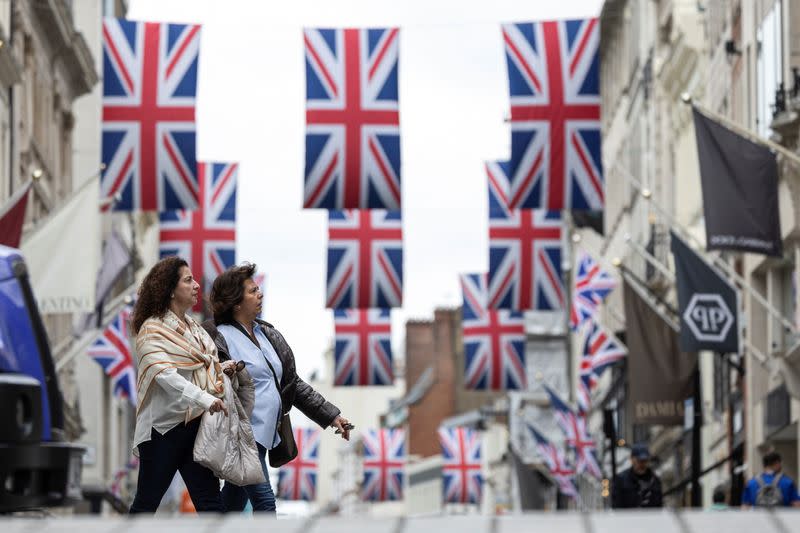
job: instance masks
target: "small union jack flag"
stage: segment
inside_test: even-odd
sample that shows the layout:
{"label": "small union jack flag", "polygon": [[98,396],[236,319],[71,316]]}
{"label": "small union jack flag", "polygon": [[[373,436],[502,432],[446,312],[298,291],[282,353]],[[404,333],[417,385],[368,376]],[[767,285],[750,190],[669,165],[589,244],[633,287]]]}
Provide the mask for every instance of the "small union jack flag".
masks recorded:
{"label": "small union jack flag", "polygon": [[555,418],[559,426],[565,434],[567,446],[575,452],[577,473],[587,472],[598,479],[603,477],[596,454],[596,444],[588,432],[585,415],[577,413],[558,397],[554,391],[545,385],[544,387],[549,397],[551,406],[555,411]]}
{"label": "small union jack flag", "polygon": [[509,203],[510,208],[579,209],[600,210],[604,204],[604,186],[601,156],[601,138],[599,78],[599,27],[597,19],[583,19],[503,25],[503,32],[508,67],[512,130]]}
{"label": "small union jack flag", "polygon": [[479,432],[469,428],[442,428],[438,430],[439,438],[442,448],[443,464],[442,468],[443,476],[443,495],[445,503],[480,504],[483,479],[481,472],[481,437]]}
{"label": "small union jack flag", "polygon": [[133,405],[137,403],[136,391],[136,368],[132,359],[132,350],[129,335],[129,323],[132,312],[132,307],[126,305],[112,321],[97,340],[88,349],[88,355],[94,359],[103,369],[106,375],[111,379],[113,391],[116,396],[128,398]]}
{"label": "small union jack flag", "polygon": [[559,310],[564,308],[565,292],[562,278],[561,265],[563,223],[560,212],[524,209],[504,210],[490,177],[489,190],[489,249],[488,308],[493,309],[507,309],[516,311],[533,310]]}
{"label": "small union jack flag", "polygon": [[115,210],[147,210],[196,209],[199,204],[199,186],[196,166],[195,105],[200,37],[200,26],[137,22],[120,19],[105,19],[103,23],[103,86],[102,161],[104,168],[101,179],[101,197],[107,199],[119,197],[118,203],[109,202],[104,210],[113,205]]}
{"label": "small union jack flag", "polygon": [[578,402],[581,411],[588,412],[591,405],[591,392],[596,386],[599,378],[604,370],[625,357],[627,353],[625,347],[593,320],[589,320],[585,329],[583,352],[581,360]]}
{"label": "small union jack flag", "polygon": [[362,433],[362,440],[364,452],[364,459],[363,463],[364,477],[361,494],[363,500],[376,502],[401,500],[403,498],[404,470],[406,460],[405,441],[405,431],[401,429],[368,429]]}
{"label": "small union jack flag", "polygon": [[306,65],[307,121],[304,206],[308,208],[349,209],[383,208],[396,210],[401,208],[401,171],[398,92],[399,29],[395,28],[378,29],[305,29],[304,34]]}
{"label": "small union jack flag", "polygon": [[527,424],[526,425],[535,442],[537,451],[547,466],[550,473],[555,481],[559,491],[563,494],[574,499],[579,499],[579,494],[574,481],[575,470],[568,462],[562,450],[559,449],[531,425]]}
{"label": "small union jack flag", "polygon": [[[160,257],[176,255],[186,259],[194,275],[207,296],[214,279],[228,268],[235,264],[236,218],[236,195],[238,168],[237,163],[202,163],[199,167],[199,176],[201,187],[201,207],[193,211],[182,210],[160,213]],[[199,312],[203,309],[201,297],[194,309]]]}
{"label": "small union jack flag", "polygon": [[373,210],[360,210],[329,211],[329,230],[327,288],[327,307],[337,309],[359,309],[370,308],[386,309],[402,306],[403,262],[402,223],[400,211]]}
{"label": "small union jack flag", "polygon": [[487,287],[485,274],[463,274],[461,278],[463,299],[462,318],[462,328],[465,356],[465,385],[468,389],[499,390],[522,389],[527,388],[525,357],[525,330],[523,313],[504,310],[487,310]]}
{"label": "small union jack flag", "polygon": [[586,252],[580,251],[577,255],[573,289],[573,293],[570,323],[572,328],[576,329],[587,320],[592,318],[596,315],[598,307],[612,290],[616,287],[617,283],[611,274],[605,270]]}
{"label": "small union jack flag", "polygon": [[387,309],[361,309],[359,310],[334,310],[335,330],[335,368],[334,385],[341,386],[392,385],[393,379],[391,340],[391,311]]}
{"label": "small union jack flag", "polygon": [[279,497],[284,500],[305,501],[313,501],[316,497],[316,487],[321,431],[314,428],[294,428],[294,435],[298,453],[295,459],[280,467],[279,473],[278,490]]}

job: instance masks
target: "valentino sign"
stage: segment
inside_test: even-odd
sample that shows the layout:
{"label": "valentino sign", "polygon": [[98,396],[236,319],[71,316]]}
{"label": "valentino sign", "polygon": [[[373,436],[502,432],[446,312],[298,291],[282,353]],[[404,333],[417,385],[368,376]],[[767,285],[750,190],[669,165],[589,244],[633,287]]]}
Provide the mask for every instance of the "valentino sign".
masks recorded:
{"label": "valentino sign", "polygon": [[692,351],[706,349],[724,353],[735,353],[739,352],[738,323],[738,292],[676,235],[672,232],[672,251],[675,259],[679,306],[681,319],[680,346],[683,351]]}

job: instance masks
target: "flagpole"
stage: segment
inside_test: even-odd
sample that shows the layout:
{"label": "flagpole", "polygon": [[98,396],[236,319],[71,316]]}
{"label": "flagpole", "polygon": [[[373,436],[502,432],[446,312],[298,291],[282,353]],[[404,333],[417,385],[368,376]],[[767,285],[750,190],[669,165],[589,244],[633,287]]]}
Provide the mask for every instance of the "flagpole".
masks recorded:
{"label": "flagpole", "polygon": [[682,93],[681,98],[682,102],[693,107],[696,110],[711,119],[723,124],[725,127],[755,143],[760,144],[780,153],[793,161],[796,165],[800,166],[800,156],[785,147],[766,138],[761,137],[731,120],[694,101],[689,93]]}

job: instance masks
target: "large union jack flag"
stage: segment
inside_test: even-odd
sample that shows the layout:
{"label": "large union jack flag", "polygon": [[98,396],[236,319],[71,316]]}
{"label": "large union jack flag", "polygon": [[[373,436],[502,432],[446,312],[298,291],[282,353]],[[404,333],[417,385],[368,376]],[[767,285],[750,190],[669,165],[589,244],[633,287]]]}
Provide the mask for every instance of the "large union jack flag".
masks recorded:
{"label": "large union jack flag", "polygon": [[120,198],[114,205],[115,210],[146,210],[195,209],[198,205],[199,187],[196,167],[195,104],[200,38],[200,26],[136,22],[120,19],[105,19],[103,23],[103,86],[102,161],[104,168],[101,180],[101,196],[107,199]]}
{"label": "large union jack flag", "polygon": [[597,458],[595,441],[589,436],[585,415],[577,413],[570,407],[551,389],[545,385],[544,387],[550,400],[551,407],[554,411],[556,421],[564,433],[567,446],[575,452],[577,474],[587,472],[598,479],[602,478],[602,472]]}
{"label": "large union jack flag", "polygon": [[601,210],[604,204],[604,186],[601,153],[600,95],[599,78],[599,27],[597,19],[583,19],[503,25],[503,33],[508,67],[512,128],[510,171],[511,182],[509,206],[513,208],[578,209]]}
{"label": "large union jack flag", "polygon": [[402,223],[400,211],[373,210],[355,210],[329,211],[329,231],[327,285],[327,307],[337,309],[391,308],[402,306],[403,262]]}
{"label": "large union jack flag", "polygon": [[379,29],[306,29],[304,33],[306,66],[307,112],[304,207],[310,208],[347,209],[370,208],[401,209],[401,174],[398,94],[398,68],[399,30],[395,28]]}
{"label": "large union jack flag", "polygon": [[479,504],[481,499],[483,478],[481,472],[481,436],[478,431],[468,428],[447,428],[441,427],[438,431],[439,438],[442,449],[443,463],[442,469],[443,477],[443,495],[445,503]]}
{"label": "large union jack flag", "polygon": [[362,433],[362,440],[364,452],[364,459],[363,463],[364,477],[361,494],[363,500],[376,502],[401,500],[403,498],[404,470],[406,460],[405,441],[405,431],[401,429],[368,429]]}
{"label": "large union jack flag", "polygon": [[558,448],[531,425],[525,424],[534,440],[538,452],[556,483],[559,491],[563,494],[574,499],[579,499],[579,494],[574,481],[575,470],[568,462],[563,451]]}
{"label": "large union jack flag", "polygon": [[129,323],[132,312],[132,307],[126,305],[112,321],[97,340],[88,349],[88,355],[94,359],[103,369],[105,373],[111,379],[113,392],[116,396],[128,398],[132,404],[136,406],[136,368],[133,362],[131,345],[129,337]]}
{"label": "large union jack flag", "polygon": [[580,370],[580,378],[577,397],[579,408],[584,412],[588,412],[591,406],[591,394],[604,370],[625,357],[627,353],[625,347],[593,320],[588,320],[586,328]]}
{"label": "large union jack flag", "polygon": [[570,323],[572,328],[576,329],[582,324],[596,315],[598,307],[612,290],[616,287],[617,283],[613,276],[605,270],[587,253],[581,250],[576,257],[576,265],[574,279]]}
{"label": "large union jack flag", "polygon": [[[205,294],[209,293],[210,287],[216,277],[235,263],[236,217],[236,195],[238,168],[237,163],[200,163],[199,168],[199,179],[201,186],[201,207],[193,211],[181,210],[160,213],[160,257],[175,255],[185,258],[188,262],[195,278],[200,282]],[[194,311],[202,311],[202,299],[199,299]]]}
{"label": "large union jack flag", "polygon": [[470,389],[499,390],[522,389],[527,388],[525,357],[525,333],[523,313],[504,310],[487,310],[487,287],[485,274],[463,274],[461,278],[463,299],[462,318],[462,328],[465,356],[465,386]]}
{"label": "large union jack flag", "polygon": [[358,310],[334,310],[335,332],[335,368],[334,385],[341,386],[391,385],[393,381],[391,342],[391,311],[387,309],[360,309]]}
{"label": "large union jack flag", "polygon": [[516,311],[533,310],[558,310],[564,308],[565,292],[562,279],[561,260],[563,222],[560,212],[528,209],[504,209],[490,178],[489,189],[489,248],[488,307],[492,309],[507,309]]}
{"label": "large union jack flag", "polygon": [[282,500],[313,501],[316,497],[316,485],[319,454],[319,447],[321,436],[321,431],[314,428],[294,428],[294,435],[298,453],[296,458],[281,467],[279,471],[278,494]]}

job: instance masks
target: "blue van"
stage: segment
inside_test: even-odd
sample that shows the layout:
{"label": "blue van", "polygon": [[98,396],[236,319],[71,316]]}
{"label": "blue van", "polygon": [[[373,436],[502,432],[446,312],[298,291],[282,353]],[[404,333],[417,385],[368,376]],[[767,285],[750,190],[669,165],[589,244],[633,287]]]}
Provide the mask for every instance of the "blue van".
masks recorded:
{"label": "blue van", "polygon": [[80,484],[83,448],[63,441],[63,401],[47,336],[32,292],[24,259],[18,250],[0,245],[0,405],[4,407],[0,411],[0,513],[54,506],[70,505],[81,498]]}

